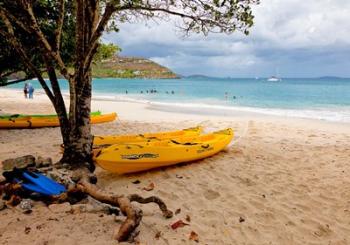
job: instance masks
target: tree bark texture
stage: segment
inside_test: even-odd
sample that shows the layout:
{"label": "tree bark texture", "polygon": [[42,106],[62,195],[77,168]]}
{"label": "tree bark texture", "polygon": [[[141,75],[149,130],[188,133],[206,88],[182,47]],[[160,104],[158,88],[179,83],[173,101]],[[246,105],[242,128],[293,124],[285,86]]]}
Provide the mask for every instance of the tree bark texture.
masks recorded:
{"label": "tree bark texture", "polygon": [[66,139],[63,157],[61,162],[65,162],[70,163],[73,169],[81,167],[87,167],[90,171],[94,171],[95,168],[92,162],[92,140],[90,120],[91,104],[91,72],[90,70],[86,76],[76,76],[76,81],[70,81],[76,86],[71,86],[71,90],[70,92],[71,96],[69,116],[69,124],[61,125],[61,127],[68,130],[63,130],[64,138]]}

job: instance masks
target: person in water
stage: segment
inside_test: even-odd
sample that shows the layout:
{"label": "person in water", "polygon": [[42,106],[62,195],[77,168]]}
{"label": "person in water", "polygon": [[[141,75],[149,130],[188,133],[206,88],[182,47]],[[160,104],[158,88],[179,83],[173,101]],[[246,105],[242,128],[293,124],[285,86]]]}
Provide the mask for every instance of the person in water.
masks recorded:
{"label": "person in water", "polygon": [[34,88],[30,82],[28,85],[28,89],[29,99],[33,99]]}
{"label": "person in water", "polygon": [[28,83],[25,83],[23,90],[24,94],[24,96],[27,100],[28,96]]}

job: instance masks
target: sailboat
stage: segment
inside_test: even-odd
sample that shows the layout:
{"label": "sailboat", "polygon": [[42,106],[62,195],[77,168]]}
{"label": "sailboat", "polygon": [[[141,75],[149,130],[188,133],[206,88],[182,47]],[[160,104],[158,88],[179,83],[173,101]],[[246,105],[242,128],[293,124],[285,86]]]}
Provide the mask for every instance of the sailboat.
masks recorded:
{"label": "sailboat", "polygon": [[[272,76],[267,79],[267,81],[272,82],[280,82],[282,79],[278,77],[278,75],[274,76]],[[276,74],[278,74],[278,70],[276,68]]]}
{"label": "sailboat", "polygon": [[268,78],[267,81],[272,82],[277,82],[281,81],[281,78],[279,78],[275,76],[272,76]]}

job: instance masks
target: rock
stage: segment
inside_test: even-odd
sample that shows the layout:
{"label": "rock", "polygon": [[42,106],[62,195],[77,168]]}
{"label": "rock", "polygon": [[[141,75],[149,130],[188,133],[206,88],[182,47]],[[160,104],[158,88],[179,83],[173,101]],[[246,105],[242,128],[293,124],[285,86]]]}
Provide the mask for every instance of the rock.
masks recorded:
{"label": "rock", "polygon": [[11,159],[7,159],[2,162],[2,170],[5,171],[11,171],[15,168],[21,169],[29,167],[34,167],[35,165],[35,157],[31,155],[28,155],[20,157]]}
{"label": "rock", "polygon": [[39,156],[38,157],[35,163],[36,167],[38,168],[42,167],[43,159],[44,161],[43,157]]}
{"label": "rock", "polygon": [[67,213],[72,211],[72,205],[71,207],[70,203],[66,202],[65,203],[59,204],[52,204],[47,207],[53,212],[56,213]]}
{"label": "rock", "polygon": [[60,174],[54,171],[51,171],[47,173],[47,177],[52,179],[57,182],[59,182],[61,178],[60,179],[61,175]]}
{"label": "rock", "polygon": [[73,207],[72,208],[71,210],[73,214],[77,214],[87,212],[87,204],[75,204],[71,206]]}
{"label": "rock", "polygon": [[33,206],[33,203],[31,199],[22,199],[22,200],[19,205],[20,208],[25,211],[31,210]]}
{"label": "rock", "polygon": [[102,212],[106,213],[108,212],[108,208],[106,207],[94,207],[93,205],[87,204],[74,204],[76,205],[72,205],[72,211],[74,214],[81,213],[97,213]]}
{"label": "rock", "polygon": [[54,180],[55,181],[60,183],[66,186],[68,186],[75,185],[74,180],[73,182],[70,176],[70,171],[66,170],[53,168],[53,169],[50,170],[46,172],[46,176]]}
{"label": "rock", "polygon": [[1,200],[0,201],[0,211],[5,209],[6,207],[5,201]]}
{"label": "rock", "polygon": [[43,167],[39,168],[40,172],[44,173],[44,174],[49,172],[52,171],[53,171],[53,167],[49,166],[47,167]]}
{"label": "rock", "polygon": [[45,158],[43,162],[44,167],[50,166],[53,165],[52,159],[49,157],[47,158]]}
{"label": "rock", "polygon": [[36,201],[34,204],[35,208],[42,208],[47,209],[47,205],[42,201]]}
{"label": "rock", "polygon": [[84,212],[91,213],[99,213],[101,212],[108,215],[114,214],[118,216],[120,212],[119,209],[108,204],[102,203],[96,200],[89,196],[88,197],[78,204],[76,204],[72,205],[72,213],[76,214],[79,213],[86,213]]}
{"label": "rock", "polygon": [[39,156],[36,161],[36,167],[39,168],[48,167],[52,165],[52,159],[50,158],[44,158],[40,156]]}

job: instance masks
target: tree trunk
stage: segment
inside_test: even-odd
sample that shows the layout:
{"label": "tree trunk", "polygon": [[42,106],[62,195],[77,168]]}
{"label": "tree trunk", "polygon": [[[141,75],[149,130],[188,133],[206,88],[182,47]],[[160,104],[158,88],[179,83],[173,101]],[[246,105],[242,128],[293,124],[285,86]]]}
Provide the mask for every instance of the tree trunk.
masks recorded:
{"label": "tree trunk", "polygon": [[92,172],[94,171],[95,167],[92,161],[92,143],[93,137],[91,134],[90,115],[91,109],[91,71],[87,71],[84,75],[80,74],[76,76],[74,81],[69,81],[74,86],[70,86],[71,92],[70,90],[71,96],[70,106],[69,119],[69,125],[60,125],[69,129],[67,130],[62,130],[63,137],[67,142],[64,143],[65,147],[63,156],[61,162],[70,164],[73,169],[84,167],[86,167]]}

